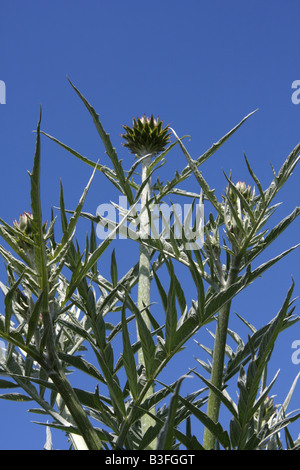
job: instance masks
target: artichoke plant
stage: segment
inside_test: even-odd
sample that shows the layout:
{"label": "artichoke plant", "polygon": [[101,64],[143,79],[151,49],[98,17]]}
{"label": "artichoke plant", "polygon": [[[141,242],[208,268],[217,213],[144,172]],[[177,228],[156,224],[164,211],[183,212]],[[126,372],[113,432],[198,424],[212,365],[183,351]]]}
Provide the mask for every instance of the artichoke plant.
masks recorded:
{"label": "artichoke plant", "polygon": [[[228,187],[221,202],[199,169],[249,117],[252,112],[197,159],[191,157],[181,138],[157,119],[144,117],[134,120],[132,128],[125,125],[124,144],[137,158],[129,170],[125,170],[95,110],[75,87],[71,84],[90,114],[112,167],[94,162],[46,133],[42,133],[76,157],[93,168],[94,172],[74,210],[66,210],[61,183],[60,203],[61,237],[56,234],[56,219],[51,211],[51,223],[45,233],[40,196],[40,120],[38,124],[35,156],[31,175],[31,214],[25,213],[11,226],[0,218],[0,235],[6,245],[0,244],[0,255],[5,260],[7,283],[0,282],[0,288],[4,295],[4,313],[0,315],[0,339],[8,345],[5,351],[0,345],[0,389],[9,389],[0,398],[18,401],[33,401],[39,405],[29,410],[42,416],[42,425],[60,430],[67,434],[73,449],[133,450],[155,449],[165,451],[219,449],[231,450],[300,449],[300,437],[293,439],[289,426],[300,418],[300,413],[288,413],[288,407],[300,373],[296,377],[282,405],[278,406],[270,393],[279,373],[270,382],[267,371],[278,336],[300,320],[294,313],[293,282],[276,316],[258,329],[239,315],[250,332],[244,339],[229,326],[231,301],[298,246],[291,247],[259,264],[257,260],[300,214],[299,206],[278,223],[270,227],[270,219],[276,208],[274,198],[289,179],[299,160],[300,143],[291,152],[265,190],[245,158],[253,186],[242,182],[234,183],[227,177]],[[102,260],[123,222],[111,221],[111,233],[98,245],[94,225],[102,223],[100,215],[83,212],[83,206],[96,170],[127,198],[131,208],[124,216],[130,218],[137,202],[141,200],[140,237],[128,229],[128,237],[140,244],[139,260],[120,278],[114,249],[111,256],[110,277],[104,277],[101,269],[108,259]],[[172,195],[190,197],[196,203],[201,193],[207,210],[210,206],[209,218],[204,223],[205,242],[201,248],[188,248],[186,241],[175,237],[173,224],[167,237],[163,232],[159,238],[149,236],[149,217],[152,199],[159,202]],[[208,325],[216,325],[213,349],[200,344],[209,360],[196,359],[209,378],[200,374],[189,356],[186,362],[179,359],[192,337],[207,329]],[[176,144],[180,147],[188,164],[165,183],[159,179],[151,186],[150,179],[164,157]],[[74,237],[79,218],[92,222],[83,252]],[[90,390],[72,385],[72,374],[82,374],[95,382]],[[193,383],[200,381],[201,385],[184,396],[180,386],[188,375],[194,376]],[[150,310],[150,279],[156,285],[161,301]],[[201,190],[194,193],[177,187],[193,177]],[[161,374],[170,366],[176,375],[173,383],[167,383]],[[139,341],[130,332],[131,322],[137,322]],[[229,384],[236,378],[237,396],[231,397]],[[185,367],[185,375],[178,376],[174,363]],[[142,181],[136,181],[136,168],[142,165]],[[230,413],[230,421],[219,414],[224,408]],[[133,287],[138,284],[138,303],[134,299]],[[183,287],[187,277],[191,282],[187,293]],[[169,146],[170,130],[177,139]],[[24,393],[11,393],[19,386]],[[162,266],[166,268],[162,277],[159,270]],[[47,448],[51,447],[51,439],[47,439]]]}
{"label": "artichoke plant", "polygon": [[[140,310],[144,321],[150,332],[151,324],[145,309],[149,308],[150,304],[150,287],[151,283],[150,266],[150,255],[151,251],[149,247],[142,242],[150,236],[150,227],[149,212],[150,208],[147,204],[151,196],[151,179],[147,172],[153,156],[164,151],[170,140],[170,132],[168,126],[163,129],[163,122],[158,119],[154,119],[152,114],[150,118],[145,115],[140,118],[134,119],[132,127],[127,126],[123,126],[126,132],[122,136],[126,142],[122,144],[138,157],[142,160],[142,177],[141,184],[143,187],[141,194],[141,207],[139,220],[140,224],[140,229],[139,233],[141,241],[140,245],[139,262],[138,304]],[[142,432],[145,433],[150,426],[154,424],[152,418],[146,415],[142,420]],[[139,352],[139,362],[140,366],[145,367],[145,361],[141,349]],[[148,395],[154,394],[154,387],[150,387]],[[154,413],[154,409],[150,410]],[[155,442],[151,445],[155,446]]]}

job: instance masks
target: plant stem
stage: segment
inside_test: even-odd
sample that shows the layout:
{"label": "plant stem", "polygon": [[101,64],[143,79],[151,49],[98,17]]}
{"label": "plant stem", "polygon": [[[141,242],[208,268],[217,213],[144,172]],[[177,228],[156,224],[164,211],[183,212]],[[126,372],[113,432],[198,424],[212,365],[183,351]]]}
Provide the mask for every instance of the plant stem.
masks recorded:
{"label": "plant stem", "polygon": [[85,442],[87,446],[88,450],[103,450],[102,444],[95,430],[90,422],[77,397],[73,389],[62,371],[58,370],[59,371],[53,371],[49,375],[56,387],[64,401]]}
{"label": "plant stem", "polygon": [[[149,247],[140,242],[139,253],[139,270],[138,293],[138,307],[141,312],[143,319],[150,330],[150,324],[148,316],[144,309],[144,308],[149,306],[150,302],[150,251]],[[140,235],[141,239],[146,239],[150,234],[149,215],[146,206],[147,202],[150,198],[150,179],[145,186],[141,194],[140,230]],[[151,160],[151,156],[144,158],[142,165],[142,184],[146,178],[146,172]],[[139,361],[139,365],[144,365],[143,352],[141,348],[138,353]]]}
{"label": "plant stem", "polygon": [[[139,271],[138,294],[138,307],[141,312],[142,317],[149,330],[151,329],[151,325],[147,313],[144,309],[150,305],[150,286],[151,282],[150,277],[150,248],[141,243],[140,242],[139,257]],[[150,223],[148,211],[146,206],[149,199],[150,201],[150,190],[151,184],[149,179],[142,191],[141,196],[140,228],[140,235],[143,240],[150,236]],[[141,419],[142,435],[146,432],[149,427],[155,424],[155,422],[149,415],[145,414]],[[147,176],[147,168],[149,167],[151,160],[151,155],[145,157],[142,163],[142,185],[145,181]],[[142,348],[138,352],[138,362],[140,367],[145,365]],[[152,385],[149,389],[145,398],[146,398],[154,393],[154,386]],[[156,445],[155,440],[149,445],[148,449],[155,449]],[[155,413],[154,409],[150,412]]]}
{"label": "plant stem", "polygon": [[47,287],[46,288],[46,294],[43,300],[43,320],[45,328],[47,331],[46,356],[46,371],[56,387],[64,402],[73,420],[86,444],[88,450],[102,450],[103,448],[101,441],[98,436],[83,408],[74,390],[66,377],[57,354],[55,340],[55,335],[50,313],[48,296]]}
{"label": "plant stem", "polygon": [[[211,376],[210,382],[217,388],[220,390],[222,389],[223,381],[224,362],[226,345],[227,333],[229,317],[230,314],[231,300],[220,309],[217,320],[213,358]],[[207,410],[207,416],[217,424],[219,418],[220,400],[216,394],[210,389]],[[228,275],[228,278],[223,289],[229,288],[236,280],[238,275],[240,262],[240,256],[235,256],[232,261],[232,265]],[[206,428],[204,429],[203,447],[207,450],[215,450],[216,437]]]}

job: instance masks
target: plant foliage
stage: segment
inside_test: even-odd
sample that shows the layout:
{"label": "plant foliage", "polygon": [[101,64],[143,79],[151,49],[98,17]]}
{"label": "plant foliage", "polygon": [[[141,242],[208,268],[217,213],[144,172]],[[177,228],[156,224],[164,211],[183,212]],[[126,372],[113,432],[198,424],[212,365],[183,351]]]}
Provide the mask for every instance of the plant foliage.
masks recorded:
{"label": "plant foliage", "polygon": [[[293,281],[278,312],[269,323],[257,329],[245,319],[240,319],[250,330],[246,340],[228,326],[232,299],[298,247],[294,246],[253,267],[253,263],[293,223],[300,211],[299,206],[272,228],[270,220],[277,207],[273,200],[290,177],[299,159],[300,143],[293,149],[265,190],[246,157],[245,162],[254,186],[236,184],[225,174],[227,188],[220,202],[199,168],[240,128],[253,113],[246,117],[200,157],[194,159],[174,130],[170,129],[175,139],[155,157],[147,169],[147,179],[141,183],[136,176],[141,160],[137,158],[129,170],[125,170],[96,112],[75,86],[70,83],[91,116],[112,167],[94,162],[40,129],[41,115],[37,126],[35,155],[30,179],[31,187],[31,211],[11,225],[1,219],[0,232],[2,240],[0,252],[5,264],[7,279],[0,284],[4,297],[4,310],[0,317],[0,337],[7,347],[0,350],[0,386],[4,391],[0,398],[36,403],[29,411],[42,418],[39,424],[47,427],[46,449],[52,447],[50,427],[66,432],[72,449],[144,450],[155,441],[158,449],[166,450],[182,448],[192,450],[215,449],[235,450],[276,449],[299,449],[299,437],[292,437],[289,427],[300,415],[287,410],[299,375],[295,379],[282,406],[276,404],[270,393],[279,373],[269,380],[267,370],[278,336],[287,328],[294,326],[300,318],[294,315]],[[176,145],[181,150],[188,164],[169,181],[163,182],[157,176],[146,208],[151,214],[151,206],[172,197],[190,197],[196,206],[203,199],[209,217],[204,223],[205,240],[203,246],[191,249],[185,235],[184,222],[166,220],[161,211],[159,218],[164,229],[159,237],[139,240],[133,230],[127,229],[128,237],[148,247],[151,264],[149,276],[161,299],[160,307],[162,314],[159,319],[153,317],[151,304],[138,307],[134,290],[139,278],[139,266],[137,260],[121,278],[114,246],[114,235],[119,233],[126,221],[134,223],[136,216],[135,209],[143,189]],[[59,216],[54,217],[52,210],[49,227],[44,222],[40,197],[41,133],[94,170],[75,209],[67,212],[61,183]],[[118,224],[82,210],[96,171],[100,171],[132,205]],[[216,325],[214,350],[200,343],[209,360],[198,359],[196,363],[204,372],[190,364],[185,373],[170,384],[164,384],[161,373],[174,363],[174,359],[201,328]],[[74,237],[80,219],[89,220],[90,227],[83,250]],[[88,376],[94,385],[90,391],[72,386],[73,374]],[[195,298],[189,299],[181,286],[180,276],[182,272],[192,279]],[[103,223],[112,229],[106,239],[97,245],[95,225]],[[199,192],[192,193],[179,186],[193,177],[199,186]],[[110,261],[110,278],[104,278],[99,261],[105,256]],[[184,396],[181,385],[194,376],[195,390]],[[221,424],[218,413],[221,407],[226,408],[231,417],[230,422]],[[235,380],[239,397],[232,399],[227,390],[227,385]],[[142,430],[141,421],[145,415],[153,418],[147,430]],[[143,353],[144,365],[137,362],[138,351]],[[59,219],[62,236],[57,240],[57,226]],[[229,346],[228,337],[236,343],[236,350]],[[199,429],[206,430],[203,442]],[[179,227],[182,238],[174,236]]]}

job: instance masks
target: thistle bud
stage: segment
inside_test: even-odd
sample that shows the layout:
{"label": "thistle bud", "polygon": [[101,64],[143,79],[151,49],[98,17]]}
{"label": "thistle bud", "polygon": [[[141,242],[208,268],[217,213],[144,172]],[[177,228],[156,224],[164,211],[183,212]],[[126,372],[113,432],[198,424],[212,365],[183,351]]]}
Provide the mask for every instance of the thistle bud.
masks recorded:
{"label": "thistle bud", "polygon": [[137,119],[133,118],[133,123],[132,127],[126,126],[122,126],[126,132],[121,136],[127,142],[123,144],[123,146],[129,148],[130,152],[140,157],[144,156],[148,154],[153,155],[164,151],[170,140],[170,135],[168,127],[163,128],[163,122],[158,119],[160,118],[154,119],[152,114],[150,118],[145,115]]}
{"label": "thistle bud", "polygon": [[235,186],[241,193],[244,197],[245,199],[249,201],[251,197],[251,186],[246,186],[246,183],[244,182],[238,181]]}
{"label": "thistle bud", "polygon": [[[21,234],[15,237],[20,248],[28,252],[32,250],[34,242],[33,218],[32,213],[25,212],[19,216],[19,220],[14,219],[13,224],[14,228]],[[45,222],[42,228],[44,235],[46,232],[47,222]]]}
{"label": "thistle bud", "polygon": [[[239,181],[235,184],[235,188],[242,194],[244,198],[248,201],[251,199],[251,186],[246,186],[246,183],[241,181]],[[237,200],[237,196],[235,192],[234,192],[231,187],[229,190],[229,195],[230,199],[234,202]]]}
{"label": "thistle bud", "polygon": [[19,216],[19,220],[14,219],[13,224],[14,228],[21,234],[16,236],[16,240],[20,248],[27,252],[27,254],[31,254],[33,247],[31,242],[27,240],[30,239],[33,243],[33,217],[31,213],[25,212]]}
{"label": "thistle bud", "polygon": [[25,235],[29,237],[32,235],[32,218],[33,218],[32,214],[28,213],[29,212],[25,212],[19,216],[19,221],[15,220],[14,221],[13,223],[14,227]]}

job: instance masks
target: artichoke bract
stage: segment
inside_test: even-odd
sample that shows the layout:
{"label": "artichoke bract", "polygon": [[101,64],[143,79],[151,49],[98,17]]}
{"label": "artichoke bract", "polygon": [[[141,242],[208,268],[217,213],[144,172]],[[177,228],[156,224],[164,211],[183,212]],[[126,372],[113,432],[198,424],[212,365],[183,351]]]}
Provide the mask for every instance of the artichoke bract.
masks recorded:
{"label": "artichoke bract", "polygon": [[132,127],[124,125],[122,126],[126,132],[126,133],[120,136],[127,141],[123,145],[128,148],[131,152],[139,157],[142,157],[146,155],[154,155],[165,150],[165,148],[170,141],[170,136],[169,127],[167,126],[163,129],[163,121],[159,120],[159,118],[155,119],[152,114],[150,118],[145,115],[140,118],[133,118],[133,123]]}

